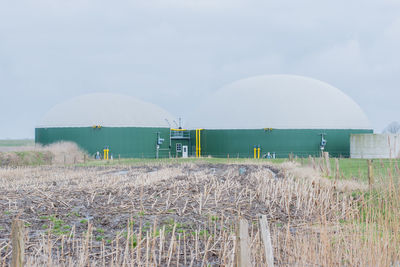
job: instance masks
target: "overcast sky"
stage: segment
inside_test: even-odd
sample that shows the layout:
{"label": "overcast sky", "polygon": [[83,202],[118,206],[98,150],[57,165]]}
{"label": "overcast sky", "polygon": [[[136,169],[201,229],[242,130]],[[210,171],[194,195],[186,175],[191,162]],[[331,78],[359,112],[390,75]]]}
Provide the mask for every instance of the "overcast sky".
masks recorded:
{"label": "overcast sky", "polygon": [[126,1],[78,0],[48,0],[16,1],[0,0],[0,138],[33,138],[35,126],[43,115],[54,105],[72,97],[91,92],[116,92],[130,95],[158,104],[177,116],[185,117],[190,109],[209,93],[230,82],[251,76],[263,74],[293,74],[309,76],[334,85],[352,97],[364,110],[376,132],[380,132],[391,121],[400,119],[400,0],[338,0],[334,1],[274,0],[158,0]]}

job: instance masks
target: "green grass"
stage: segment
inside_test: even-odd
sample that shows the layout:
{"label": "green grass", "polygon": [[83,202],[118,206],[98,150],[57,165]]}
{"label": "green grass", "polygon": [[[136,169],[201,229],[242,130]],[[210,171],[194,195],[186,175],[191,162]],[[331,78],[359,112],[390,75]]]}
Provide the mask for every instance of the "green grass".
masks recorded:
{"label": "green grass", "polygon": [[250,163],[265,162],[282,163],[288,159],[271,159],[267,160],[265,159],[261,159],[235,158],[229,158],[231,159],[223,158],[204,158],[199,158],[201,159],[193,158],[175,158],[153,159],[131,158],[124,158],[119,160],[117,159],[105,161],[106,160],[94,160],[84,163],[78,164],[78,166],[103,166],[126,165],[139,165],[148,164],[150,165],[165,164],[194,163],[201,163],[220,164],[239,163],[237,164]]}
{"label": "green grass", "polygon": [[104,234],[105,232],[105,230],[101,228],[96,228],[96,232],[101,233],[99,234]]}
{"label": "green grass", "polygon": [[[368,165],[366,159],[357,159],[342,158],[338,159],[339,165],[339,179],[351,179],[364,181],[368,181]],[[374,159],[373,162],[373,168],[374,176],[375,180],[386,179],[389,177],[389,171],[394,175],[400,175],[400,171],[398,166],[400,166],[400,159]],[[331,174],[330,178],[335,178],[336,174],[336,161],[334,158],[330,158]],[[310,165],[309,158],[301,160],[300,158],[296,160],[304,165]],[[315,162],[317,166],[320,159],[316,157]],[[321,162],[325,162],[322,159]]]}
{"label": "green grass", "polygon": [[11,140],[0,140],[0,146],[10,147],[17,146],[33,146],[35,143],[33,139],[23,139],[15,140],[9,139]]}
{"label": "green grass", "polygon": [[42,224],[41,228],[47,232],[45,233],[48,233],[50,228],[53,234],[60,235],[65,235],[70,234],[71,226],[66,224],[62,219],[60,219],[55,215],[51,215],[49,216],[40,216],[39,219],[42,220],[46,221],[46,223]]}

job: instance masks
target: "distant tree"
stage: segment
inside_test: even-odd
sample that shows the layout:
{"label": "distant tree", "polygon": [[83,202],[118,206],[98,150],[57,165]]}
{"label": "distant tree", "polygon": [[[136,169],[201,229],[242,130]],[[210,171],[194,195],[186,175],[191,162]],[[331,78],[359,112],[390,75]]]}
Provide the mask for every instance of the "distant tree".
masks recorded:
{"label": "distant tree", "polygon": [[394,134],[400,133],[400,123],[395,121],[391,123],[384,129],[383,133],[387,133]]}

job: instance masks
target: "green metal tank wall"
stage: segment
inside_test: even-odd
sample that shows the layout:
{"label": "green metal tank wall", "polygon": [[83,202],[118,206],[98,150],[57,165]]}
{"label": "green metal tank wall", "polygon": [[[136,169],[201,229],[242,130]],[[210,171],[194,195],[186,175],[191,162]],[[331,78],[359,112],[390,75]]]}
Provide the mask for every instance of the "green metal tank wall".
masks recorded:
{"label": "green metal tank wall", "polygon": [[57,142],[64,141],[71,141],[76,143],[91,155],[93,155],[98,151],[102,153],[104,147],[108,146],[110,150],[109,155],[113,154],[115,159],[119,155],[124,158],[156,158],[156,152],[157,132],[159,132],[161,138],[165,138],[163,144],[160,146],[159,157],[169,157],[169,139],[170,132],[169,128],[125,127],[104,127],[100,128],[84,127],[62,127],[58,128],[35,128],[35,142],[39,144],[46,145]]}
{"label": "green metal tank wall", "polygon": [[[321,132],[325,134],[325,138],[327,142],[325,149],[333,157],[350,157],[350,134],[373,133],[373,130],[334,129],[325,130],[323,129],[274,129],[270,130],[258,129],[248,129],[211,130],[205,129],[201,131],[201,142],[202,156],[224,157],[231,156],[229,157],[253,158],[254,146],[260,146],[261,150],[260,157],[267,152],[275,153],[277,158],[285,158],[291,153],[300,157],[306,157],[309,155],[316,156],[320,155]],[[194,129],[191,133],[192,139],[196,137]],[[192,151],[195,151],[195,141],[192,144]]]}

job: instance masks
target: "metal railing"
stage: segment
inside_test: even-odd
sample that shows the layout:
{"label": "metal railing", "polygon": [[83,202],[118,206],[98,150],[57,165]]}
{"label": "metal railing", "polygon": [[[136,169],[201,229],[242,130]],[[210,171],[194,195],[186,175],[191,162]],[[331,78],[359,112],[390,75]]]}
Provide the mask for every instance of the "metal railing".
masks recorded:
{"label": "metal railing", "polygon": [[182,130],[178,131],[174,130],[171,130],[171,139],[190,139],[190,131],[186,130]]}

